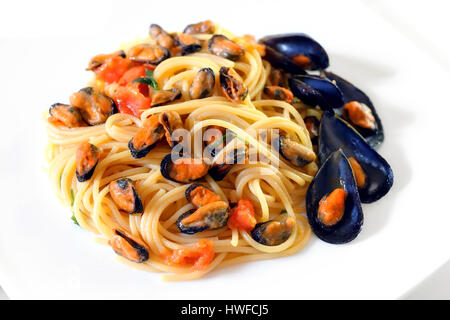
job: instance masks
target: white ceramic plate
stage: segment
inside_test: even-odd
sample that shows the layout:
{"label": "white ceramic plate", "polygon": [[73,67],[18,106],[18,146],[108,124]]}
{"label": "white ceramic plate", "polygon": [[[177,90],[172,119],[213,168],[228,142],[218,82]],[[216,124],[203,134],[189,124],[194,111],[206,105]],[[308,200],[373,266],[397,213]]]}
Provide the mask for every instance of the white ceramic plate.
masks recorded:
{"label": "white ceramic plate", "polygon": [[[448,121],[450,114],[448,103],[448,78],[431,59],[358,1],[347,1],[345,9],[336,1],[307,2],[239,1],[193,3],[189,1],[164,6],[149,2],[125,6],[122,1],[108,5],[95,3],[88,11],[85,4],[74,3],[70,11],[48,5],[35,17],[30,10],[8,20],[29,29],[28,37],[0,41],[1,134],[0,181],[0,283],[11,298],[105,298],[212,299],[398,298],[435,270],[450,257],[448,249],[450,213],[446,205],[449,176],[446,166],[448,155]],[[179,283],[165,283],[155,274],[138,271],[116,262],[110,248],[93,243],[93,236],[72,224],[70,210],[61,206],[55,198],[42,167],[46,135],[41,119],[42,112],[56,101],[66,102],[70,94],[84,85],[88,78],[84,68],[90,57],[99,52],[110,52],[125,39],[146,34],[149,23],[156,22],[173,31],[206,18],[215,20],[237,33],[250,33],[259,37],[267,34],[302,31],[310,34],[326,47],[331,59],[331,69],[356,84],[370,95],[384,124],[386,140],[378,151],[391,163],[395,176],[394,185],[390,193],[378,202],[363,206],[365,221],[362,234],[350,244],[339,246],[329,245],[314,238],[300,254],[286,258],[247,264],[212,273],[202,280]],[[11,26],[12,34],[22,34]]]}

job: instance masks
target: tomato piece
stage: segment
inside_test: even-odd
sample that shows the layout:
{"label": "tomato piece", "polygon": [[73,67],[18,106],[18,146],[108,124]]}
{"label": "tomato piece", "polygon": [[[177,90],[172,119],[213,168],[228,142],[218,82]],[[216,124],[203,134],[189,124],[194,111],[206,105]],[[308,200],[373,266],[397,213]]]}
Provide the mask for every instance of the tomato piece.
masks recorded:
{"label": "tomato piece", "polygon": [[148,85],[143,83],[133,83],[133,80],[140,78],[146,77],[146,75],[145,71],[154,69],[155,68],[149,65],[138,65],[140,66],[136,66],[132,67],[125,72],[121,78],[118,83],[121,86],[132,86],[138,89],[144,96],[148,97],[150,92],[149,89]]}
{"label": "tomato piece", "polygon": [[195,270],[203,270],[213,261],[215,254],[213,248],[213,243],[211,240],[201,239],[191,247],[185,247],[178,249],[174,250],[170,255],[166,256],[166,259],[169,264],[188,265],[192,265]]}
{"label": "tomato piece", "polygon": [[117,105],[119,112],[133,115],[139,117],[144,110],[150,108],[151,102],[151,98],[146,97],[140,92],[138,88],[131,86],[121,86],[117,88],[114,99]]}
{"label": "tomato piece", "polygon": [[114,56],[109,58],[100,66],[94,70],[96,75],[97,79],[101,80],[107,83],[111,83],[119,81],[126,71],[132,62],[132,61],[126,58],[123,58],[119,56]]}
{"label": "tomato piece", "polygon": [[242,229],[247,231],[251,231],[256,225],[255,212],[253,205],[250,200],[242,199],[238,201],[237,206],[233,208],[231,212],[230,217],[227,224],[229,228],[235,228]]}

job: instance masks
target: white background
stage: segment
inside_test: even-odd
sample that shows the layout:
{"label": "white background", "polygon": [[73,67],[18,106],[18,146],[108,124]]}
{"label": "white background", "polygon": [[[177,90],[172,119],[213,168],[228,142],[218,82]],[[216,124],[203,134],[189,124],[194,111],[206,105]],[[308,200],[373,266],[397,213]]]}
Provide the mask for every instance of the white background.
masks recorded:
{"label": "white background", "polygon": [[[445,169],[449,153],[442,150],[449,144],[443,138],[449,136],[440,115],[449,107],[447,96],[450,67],[450,49],[447,32],[450,28],[447,1],[371,1],[367,0],[337,1],[191,1],[166,3],[151,1],[72,1],[25,1],[3,2],[0,6],[0,47],[9,49],[2,52],[0,66],[2,94],[7,97],[2,107],[10,120],[16,115],[35,119],[53,102],[64,99],[87,78],[82,68],[88,58],[96,53],[110,51],[123,41],[145,34],[150,22],[155,22],[170,30],[180,29],[188,23],[208,18],[219,22],[233,31],[254,34],[259,36],[277,31],[303,31],[311,34],[327,48],[338,72],[359,83],[370,85],[369,92],[375,101],[389,101],[379,111],[387,126],[387,141],[380,151],[392,161],[395,173],[399,175],[393,193],[370,208],[379,215],[366,215],[366,225],[371,225],[371,239],[388,234],[389,226],[397,225],[398,241],[392,243],[399,251],[387,251],[381,266],[390,264],[403,255],[412,264],[401,271],[395,265],[379,269],[386,278],[386,284],[370,294],[362,289],[360,295],[342,290],[342,297],[408,298],[450,298],[450,265],[443,266],[436,274],[432,275],[450,254],[446,233],[450,212],[445,204],[448,173]],[[10,150],[10,141],[21,141],[30,136],[30,128],[22,125],[19,117],[13,135],[4,134],[8,141],[1,141],[2,150]],[[410,194],[411,207],[396,205],[402,194],[411,184],[416,187]],[[2,176],[15,180],[23,177],[6,172],[12,164],[7,161],[2,167]],[[408,83],[408,87],[383,85],[382,78],[393,78],[399,83]],[[10,160],[23,164],[23,171],[34,168],[31,164],[8,153]],[[34,86],[15,97],[10,94],[17,86]],[[34,275],[33,262],[24,258],[23,269]],[[361,277],[371,277],[376,270],[368,270],[369,274],[359,271],[354,273]],[[311,298],[331,297],[312,290]],[[21,218],[33,213],[12,209]],[[424,242],[416,241],[408,247],[408,239],[424,237]],[[365,56],[371,56],[380,55],[371,66]],[[8,288],[10,279],[0,279],[0,284]],[[69,234],[84,241],[85,233]],[[33,192],[15,182],[15,186],[26,192]],[[409,136],[418,142],[404,145]],[[3,197],[8,194],[4,184],[0,188]],[[43,174],[35,173],[32,179],[43,179]],[[405,221],[405,230],[397,218],[401,216]],[[370,248],[377,255],[375,242]],[[63,229],[71,230],[72,226],[64,224]],[[27,238],[26,245],[33,247],[33,243]],[[415,221],[407,221],[409,212]],[[44,219],[54,219],[50,212]],[[36,139],[36,150],[40,148],[40,142]],[[398,70],[391,68],[392,64],[400,66]],[[428,276],[430,281],[419,284]],[[39,292],[34,292],[32,297],[39,297]],[[7,215],[9,210],[3,210],[2,215]],[[392,202],[393,206],[387,206],[386,201]],[[26,230],[33,230],[31,226],[25,226]],[[261,12],[255,15],[254,7]],[[430,113],[420,113],[426,108]],[[279,261],[269,265],[279,266]],[[42,59],[43,53],[50,59]],[[37,131],[35,138],[43,133]],[[9,261],[0,261],[5,266]]]}

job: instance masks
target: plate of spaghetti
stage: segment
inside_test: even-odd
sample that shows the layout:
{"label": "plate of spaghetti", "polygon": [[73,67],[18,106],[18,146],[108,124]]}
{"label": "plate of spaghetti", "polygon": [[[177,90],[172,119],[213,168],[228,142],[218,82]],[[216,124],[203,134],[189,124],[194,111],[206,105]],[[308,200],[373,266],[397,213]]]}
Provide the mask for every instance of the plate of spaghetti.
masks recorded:
{"label": "plate of spaghetti", "polygon": [[93,78],[66,101],[54,103],[44,115],[48,138],[47,157],[49,179],[62,203],[72,211],[74,224],[96,235],[97,242],[105,244],[121,263],[143,270],[161,273],[165,281],[194,280],[227,267],[258,260],[274,259],[300,253],[313,235],[330,244],[344,244],[356,239],[363,225],[363,203],[371,203],[383,197],[393,185],[393,173],[388,163],[375,149],[385,140],[382,123],[370,98],[359,88],[331,71],[327,52],[316,40],[304,33],[271,34],[257,40],[251,35],[237,35],[213,21],[205,20],[185,27],[182,31],[170,32],[155,23],[150,25],[148,36],[123,44],[115,52],[99,54],[91,58],[86,68]]}
{"label": "plate of spaghetti", "polygon": [[[146,2],[131,4],[97,2],[69,8],[39,3],[40,16],[19,8],[20,16],[5,15],[3,31],[9,35],[0,41],[2,78],[1,181],[0,284],[10,298],[43,298],[232,299],[399,298],[447,261],[449,215],[444,211],[449,171],[439,167],[449,152],[441,145],[447,133],[446,75],[441,66],[362,1],[284,2],[249,1],[203,2],[194,0],[176,3]],[[426,61],[427,68],[411,67]]]}

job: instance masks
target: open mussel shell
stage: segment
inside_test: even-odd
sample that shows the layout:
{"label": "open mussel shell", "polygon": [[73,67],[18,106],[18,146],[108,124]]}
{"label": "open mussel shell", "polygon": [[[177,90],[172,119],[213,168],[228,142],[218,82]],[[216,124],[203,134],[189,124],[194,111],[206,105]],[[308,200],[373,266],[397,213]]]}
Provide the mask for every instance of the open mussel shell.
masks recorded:
{"label": "open mussel shell", "polygon": [[[363,213],[359,196],[351,166],[344,154],[340,149],[331,154],[323,164],[310,184],[307,191],[306,198],[306,206],[308,221],[314,233],[323,241],[334,244],[340,244],[349,242],[356,238],[360,232],[363,222]],[[333,225],[326,225],[320,219],[318,213],[321,200],[338,188],[346,191],[347,195],[345,199],[345,208],[341,219]]]}
{"label": "open mussel shell", "polygon": [[372,102],[368,96],[361,90],[348,81],[337,75],[331,72],[325,71],[324,74],[329,80],[335,81],[336,84],[342,92],[344,101],[344,103],[355,101],[362,103],[369,107],[375,119],[376,124],[376,128],[372,130],[352,125],[364,138],[374,149],[384,141],[384,133],[382,124],[380,119]]}
{"label": "open mussel shell", "polygon": [[318,150],[319,164],[322,165],[330,154],[341,148],[348,159],[354,158],[362,169],[365,176],[365,184],[358,187],[361,200],[364,203],[371,203],[383,197],[391,189],[393,182],[393,172],[388,162],[375,151],[351,126],[335,115],[325,111],[322,116],[319,132],[319,145]]}
{"label": "open mussel shell", "polygon": [[344,105],[343,95],[342,92],[334,83],[327,79],[318,76],[310,75],[297,75],[289,79],[289,85],[292,93],[304,103],[313,107],[319,106],[324,110],[328,110],[340,108]]}
{"label": "open mussel shell", "polygon": [[[289,34],[283,34],[266,36],[260,40],[267,47],[281,54],[280,56],[276,57],[276,62],[281,63],[286,57],[296,66],[306,70],[321,70],[326,69],[329,65],[329,59],[327,54],[323,47],[316,41],[306,34],[300,33],[293,33]],[[292,70],[285,70],[292,73],[297,73]]]}
{"label": "open mussel shell", "polygon": [[278,52],[270,47],[266,46],[266,49],[264,59],[270,62],[270,63],[273,67],[278,68],[290,73],[294,74],[298,74],[305,75],[307,74],[305,70],[301,67],[296,64],[287,57],[284,55]]}

